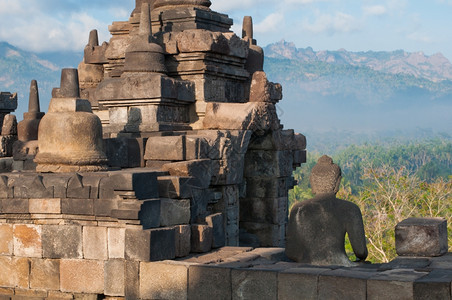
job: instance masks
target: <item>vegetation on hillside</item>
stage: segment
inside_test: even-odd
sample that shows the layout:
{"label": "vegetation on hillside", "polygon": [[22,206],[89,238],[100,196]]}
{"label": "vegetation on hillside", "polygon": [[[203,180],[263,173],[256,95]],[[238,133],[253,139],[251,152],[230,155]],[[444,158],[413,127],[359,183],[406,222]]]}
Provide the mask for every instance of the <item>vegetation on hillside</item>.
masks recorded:
{"label": "vegetation on hillside", "polygon": [[[352,145],[344,149],[332,154],[333,159],[342,169],[342,182],[338,197],[354,202],[361,208],[368,242],[369,260],[373,262],[387,262],[395,258],[394,231],[396,224],[409,217],[440,217],[448,219],[448,231],[452,233],[452,143],[450,139],[437,139],[421,142],[411,142],[395,144],[365,144],[358,146]],[[290,207],[297,201],[301,201],[313,197],[309,184],[309,177],[310,171],[321,155],[318,151],[308,154],[308,161],[294,172],[294,178],[299,182],[289,194]],[[452,239],[449,233],[449,246],[452,251]],[[347,250],[352,253],[350,245],[347,245]]]}

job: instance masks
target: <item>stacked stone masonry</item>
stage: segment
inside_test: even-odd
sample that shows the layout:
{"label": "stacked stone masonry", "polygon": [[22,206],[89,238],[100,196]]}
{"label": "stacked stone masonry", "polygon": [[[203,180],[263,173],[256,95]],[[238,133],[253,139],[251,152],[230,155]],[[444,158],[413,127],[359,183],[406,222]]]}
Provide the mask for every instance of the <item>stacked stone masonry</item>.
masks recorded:
{"label": "stacked stone masonry", "polygon": [[29,109],[19,126],[11,113],[17,106],[17,95],[1,92],[0,103],[1,144],[0,175],[0,299],[289,299],[303,295],[308,299],[336,293],[337,298],[349,298],[392,299],[420,299],[422,295],[433,293],[450,298],[450,256],[399,261],[386,265],[366,265],[353,269],[330,267],[321,268],[284,262],[282,248],[258,249],[253,247],[284,247],[288,212],[288,190],[294,186],[292,171],[306,161],[306,137],[289,129],[284,129],[278,117],[276,105],[282,98],[282,86],[269,81],[263,70],[264,54],[254,38],[251,17],[245,17],[242,38],[230,31],[232,20],[226,15],[212,11],[208,0],[136,0],[136,6],[128,21],[114,22],[109,28],[112,38],[100,45],[96,29],[90,32],[83,60],[77,69],[63,69],[60,87],[54,89],[47,115],[40,112],[37,82],[31,81]]}

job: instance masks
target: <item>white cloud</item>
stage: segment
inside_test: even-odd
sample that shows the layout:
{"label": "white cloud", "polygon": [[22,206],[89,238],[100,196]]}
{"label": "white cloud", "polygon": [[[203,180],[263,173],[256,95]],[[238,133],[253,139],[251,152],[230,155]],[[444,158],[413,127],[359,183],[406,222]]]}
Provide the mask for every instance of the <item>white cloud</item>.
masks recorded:
{"label": "white cloud", "polygon": [[306,21],[303,24],[303,28],[308,31],[315,33],[329,33],[327,34],[341,33],[354,31],[358,29],[358,21],[351,15],[340,12],[336,12],[334,15],[328,14],[317,15],[315,22],[310,23]]}
{"label": "white cloud", "polygon": [[284,3],[287,4],[309,4],[317,2],[327,2],[330,0],[284,0]]}
{"label": "white cloud", "polygon": [[283,27],[282,23],[284,22],[284,17],[283,13],[279,12],[276,12],[269,15],[263,20],[259,23],[254,25],[254,31],[258,33],[264,33],[273,32],[279,30]]}
{"label": "white cloud", "polygon": [[385,6],[381,5],[376,5],[372,6],[367,6],[363,7],[364,14],[367,15],[375,16],[379,16],[383,15],[387,13],[387,10]]}

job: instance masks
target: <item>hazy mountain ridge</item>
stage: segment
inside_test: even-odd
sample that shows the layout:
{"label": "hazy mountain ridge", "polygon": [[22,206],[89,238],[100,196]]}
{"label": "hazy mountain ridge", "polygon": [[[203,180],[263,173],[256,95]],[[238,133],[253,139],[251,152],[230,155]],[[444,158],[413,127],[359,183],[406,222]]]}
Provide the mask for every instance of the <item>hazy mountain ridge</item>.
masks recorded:
{"label": "hazy mountain ridge", "polygon": [[51,90],[55,87],[59,86],[61,68],[71,66],[76,67],[81,58],[83,53],[78,54],[70,52],[60,52],[48,54],[47,53],[37,54],[20,49],[5,42],[0,42],[0,90],[18,94],[19,106],[15,113],[19,120],[22,118],[22,113],[26,111],[28,106],[28,96],[30,83],[33,78],[38,81],[42,111],[46,111],[51,97]]}
{"label": "hazy mountain ridge", "polygon": [[418,78],[424,78],[436,82],[444,80],[452,80],[452,65],[450,61],[440,53],[428,56],[421,52],[407,52],[403,50],[387,51],[348,52],[344,49],[340,49],[336,51],[314,51],[311,47],[303,48],[296,48],[295,44],[284,40],[269,45],[264,48],[266,57],[275,58],[282,58],[307,62],[324,62],[332,64],[341,64],[362,67],[368,67],[373,70],[391,74],[403,74],[412,75]]}

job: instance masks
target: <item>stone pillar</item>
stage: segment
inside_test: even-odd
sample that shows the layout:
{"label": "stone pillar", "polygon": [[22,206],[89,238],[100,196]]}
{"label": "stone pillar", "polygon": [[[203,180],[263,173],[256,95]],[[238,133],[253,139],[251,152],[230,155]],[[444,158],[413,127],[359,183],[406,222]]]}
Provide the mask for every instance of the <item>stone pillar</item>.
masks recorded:
{"label": "stone pillar", "polygon": [[78,73],[76,69],[63,69],[61,79],[61,85],[59,89],[55,89],[53,94],[57,96],[52,98],[48,112],[43,118],[39,127],[38,137],[39,151],[35,159],[38,172],[79,172],[102,171],[107,169],[107,159],[103,151],[102,128],[100,120],[97,116],[92,113],[89,101],[84,99],[79,99],[79,94]]}
{"label": "stone pillar", "polygon": [[258,46],[256,41],[253,36],[253,22],[251,16],[245,16],[243,20],[242,31],[242,38],[249,42],[250,46],[249,47],[249,51],[247,60],[245,68],[250,74],[252,76],[254,72],[259,71],[263,71],[264,59],[264,53],[262,48]]}

